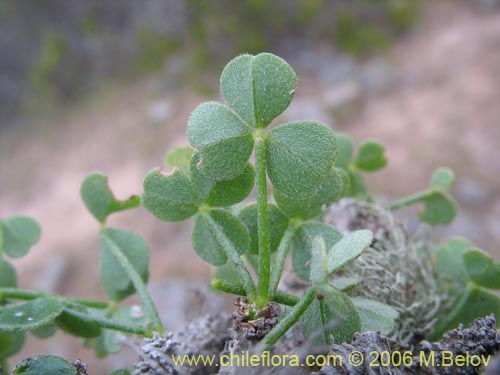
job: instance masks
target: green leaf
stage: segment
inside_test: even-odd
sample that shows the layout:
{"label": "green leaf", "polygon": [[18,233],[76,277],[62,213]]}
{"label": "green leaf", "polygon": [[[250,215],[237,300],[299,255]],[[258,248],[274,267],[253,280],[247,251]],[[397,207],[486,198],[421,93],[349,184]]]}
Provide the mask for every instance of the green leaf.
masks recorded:
{"label": "green leaf", "polygon": [[36,328],[32,330],[31,331],[32,334],[39,338],[44,339],[48,338],[52,336],[56,333],[57,327],[53,322],[51,322],[47,324]]}
{"label": "green leaf", "polygon": [[291,244],[292,262],[295,273],[303,280],[309,280],[310,274],[310,264],[313,238],[319,236],[325,241],[326,248],[329,249],[342,238],[342,234],[337,229],[327,224],[313,221],[304,223],[296,232]]}
{"label": "green leaf", "polygon": [[203,173],[215,180],[225,180],[233,178],[241,174],[246,165],[253,148],[254,141],[252,128],[245,123],[235,114],[226,107],[220,103],[214,102],[210,102],[199,105],[192,113],[189,119],[187,135],[191,145],[199,150],[202,158],[199,166]]}
{"label": "green leaf", "polygon": [[465,269],[470,279],[479,285],[491,289],[500,289],[500,262],[495,262],[488,254],[476,249],[466,251],[463,255],[463,258]]}
{"label": "green leaf", "polygon": [[389,335],[395,330],[395,320],[399,317],[399,313],[393,308],[385,304],[380,302],[359,297],[353,297],[352,301],[358,312],[361,319],[362,332],[374,331],[379,332],[383,335]]}
{"label": "green leaf", "polygon": [[318,236],[313,238],[312,243],[311,258],[310,279],[313,284],[320,284],[326,282],[327,272],[326,266],[327,266],[326,248],[324,239]]}
{"label": "green leaf", "polygon": [[356,168],[350,168],[347,172],[349,176],[349,184],[348,182],[349,190],[347,196],[352,197],[359,199],[364,199],[368,196],[366,185],[364,181],[363,177]]}
{"label": "green leaf", "polygon": [[453,185],[455,181],[455,176],[454,172],[450,169],[445,167],[437,168],[433,173],[431,177],[431,188],[441,189],[445,191],[449,190]]}
{"label": "green leaf", "polygon": [[122,267],[120,263],[114,256],[110,246],[116,246],[128,260],[140,276],[145,283],[148,278],[149,249],[146,243],[140,236],[128,231],[111,228],[107,228],[101,232],[100,250],[100,278],[102,287],[111,300],[119,301],[134,293],[135,289],[127,273]]}
{"label": "green leaf", "polygon": [[318,288],[317,293],[321,296],[313,302],[300,319],[302,332],[305,337],[316,346],[328,346],[334,343],[340,344],[344,342],[350,343],[354,333],[361,331],[361,320],[355,307],[349,297],[345,294],[329,286],[324,285]]}
{"label": "green leaf", "polygon": [[138,196],[134,196],[122,201],[116,199],[110,189],[107,176],[100,173],[92,173],[84,179],[81,185],[81,196],[87,208],[91,213],[100,223],[104,223],[110,214],[116,212],[139,206],[140,202],[140,198]]}
{"label": "green leaf", "polygon": [[262,53],[255,56],[245,54],[234,59],[225,66],[220,79],[222,93],[227,103],[249,124],[254,127],[264,127],[268,125],[287,108],[291,101],[297,84],[297,79],[294,71],[283,59],[268,53]]}
{"label": "green leaf", "polygon": [[[222,245],[217,241],[215,236],[203,215],[196,215],[195,224],[192,237],[193,243],[193,248],[200,257],[207,262],[215,266],[221,266],[227,262],[227,258],[226,253]],[[241,220],[226,211],[216,209],[212,209],[207,213],[212,218],[223,234],[235,247],[239,254],[245,253],[249,249],[250,239],[247,230]]]}
{"label": "green leaf", "polygon": [[66,332],[74,336],[82,337],[87,338],[94,338],[99,336],[101,332],[100,328],[89,316],[89,319],[83,319],[81,315],[76,316],[70,313],[72,309],[76,309],[81,313],[88,314],[88,310],[86,308],[79,306],[73,306],[70,310],[66,308],[55,320],[56,325],[61,329]]}
{"label": "green leaf", "polygon": [[40,227],[34,219],[24,216],[12,216],[0,222],[0,229],[2,230],[3,240],[3,248],[8,255],[14,258],[18,258],[27,254],[31,247],[37,243],[40,237],[41,231]]}
{"label": "green leaf", "polygon": [[16,354],[23,348],[25,341],[25,336],[24,332],[0,332],[0,367],[1,365],[1,360],[8,357],[12,356]]}
{"label": "green leaf", "polygon": [[339,199],[341,197],[343,189],[343,181],[340,169],[336,168],[333,168],[321,184],[320,189],[309,198],[302,200],[293,199],[282,193],[276,189],[274,191],[274,197],[280,209],[290,218],[300,218],[303,220],[308,220],[317,217],[325,206],[329,206]]}
{"label": "green leaf", "polygon": [[333,132],[326,126],[316,122],[304,122],[286,123],[271,130],[266,138],[268,175],[274,187],[291,198],[300,199],[308,198],[318,191],[324,179],[331,169],[336,158],[337,148]]}
{"label": "green leaf", "polygon": [[8,262],[5,260],[1,260],[0,258],[0,287],[8,287],[15,288],[17,285],[17,276],[16,271],[12,265]]}
{"label": "green leaf", "polygon": [[179,146],[168,152],[165,157],[165,164],[170,167],[177,168],[186,174],[188,173],[191,159],[195,150],[189,146]]}
{"label": "green leaf", "polygon": [[454,237],[437,248],[435,252],[435,268],[439,271],[437,274],[439,281],[445,285],[445,289],[457,288],[463,288],[468,280],[468,275],[465,269],[463,259],[463,255],[466,251],[475,247],[470,241],[464,238]]}
{"label": "green leaf", "polygon": [[206,202],[209,205],[213,207],[221,207],[230,206],[240,202],[247,198],[252,190],[254,184],[255,174],[253,166],[248,163],[242,173],[238,176],[230,180],[221,181],[217,182],[211,191]]}
{"label": "green leaf", "polygon": [[435,191],[426,196],[422,200],[425,208],[419,214],[419,219],[423,222],[433,225],[448,224],[455,218],[457,211],[456,204],[453,198],[447,194],[439,191]]}
{"label": "green leaf", "polygon": [[359,285],[360,280],[359,278],[347,277],[337,277],[330,281],[330,285],[337,289],[345,292],[351,290],[357,286],[358,283]]}
{"label": "green leaf", "polygon": [[22,331],[34,329],[50,322],[56,318],[63,311],[63,306],[58,300],[45,298],[39,298],[30,301],[17,304],[12,304],[0,307],[0,331]]}
{"label": "green leaf", "polygon": [[194,215],[198,210],[198,205],[202,202],[199,202],[190,181],[182,171],[176,169],[171,175],[164,175],[158,169],[154,169],[146,175],[144,182],[144,192],[141,197],[142,204],[148,211],[161,220],[166,221],[182,221]]}
{"label": "green leaf", "polygon": [[367,140],[361,144],[355,162],[356,167],[366,172],[370,172],[378,170],[386,166],[387,164],[387,160],[384,153],[384,147],[379,143],[375,141],[371,140]]}
{"label": "green leaf", "polygon": [[336,131],[335,136],[338,147],[338,155],[336,161],[336,165],[344,169],[348,169],[348,168],[352,161],[353,155],[353,144],[352,140],[350,136],[344,133],[337,133]]}
{"label": "green leaf", "polygon": [[367,230],[358,230],[347,235],[333,245],[328,252],[328,273],[331,274],[341,269],[352,262],[362,254],[371,244],[373,240],[373,235],[371,231]]}
{"label": "green leaf", "polygon": [[[289,223],[288,219],[283,214],[274,204],[268,204],[268,211],[269,225],[272,230],[270,232],[270,248],[271,252],[276,251]],[[254,254],[258,254],[258,236],[257,213],[257,203],[252,203],[247,206],[239,213],[238,217],[242,220],[246,227],[250,236],[250,252]]]}
{"label": "green leaf", "polygon": [[16,375],[78,375],[76,367],[63,358],[49,355],[42,355],[44,356],[39,356],[28,358],[18,363],[13,372]]}

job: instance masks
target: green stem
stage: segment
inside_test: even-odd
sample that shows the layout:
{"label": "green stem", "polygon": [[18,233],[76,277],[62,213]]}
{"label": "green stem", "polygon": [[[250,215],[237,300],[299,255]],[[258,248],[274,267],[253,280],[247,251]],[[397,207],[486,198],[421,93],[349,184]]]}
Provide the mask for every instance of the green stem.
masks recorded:
{"label": "green stem", "polygon": [[38,298],[54,298],[61,299],[63,302],[66,301],[73,303],[77,303],[86,307],[102,309],[107,309],[109,305],[107,302],[101,301],[76,298],[61,296],[56,294],[40,291],[26,290],[14,288],[0,288],[0,299],[5,298],[10,298],[22,300],[32,300]]}
{"label": "green stem", "polygon": [[416,193],[406,197],[400,199],[393,202],[387,206],[387,210],[388,209],[392,211],[400,208],[406,206],[411,205],[420,201],[424,199],[430,194],[429,190],[424,191]]}
{"label": "green stem", "polygon": [[280,242],[275,258],[272,270],[273,270],[271,277],[269,292],[270,295],[274,295],[278,287],[283,271],[286,258],[289,252],[291,241],[293,238],[297,229],[293,224],[289,224],[289,225]]}
{"label": "green stem", "polygon": [[64,310],[67,314],[79,319],[97,324],[101,327],[104,328],[115,330],[127,333],[142,335],[150,338],[153,334],[153,332],[145,327],[128,321],[124,321],[102,317],[74,310],[69,308],[65,308]]}
{"label": "green stem", "polygon": [[258,273],[257,307],[262,308],[269,299],[269,290],[271,262],[269,223],[268,213],[267,196],[266,159],[266,146],[265,139],[261,136],[256,138],[255,159],[257,199],[257,213],[258,235],[259,258]]}
{"label": "green stem", "polygon": [[200,213],[207,224],[209,231],[222,249],[224,249],[226,255],[229,261],[234,267],[243,285],[245,291],[245,295],[250,299],[255,298],[256,290],[253,280],[242,258],[231,241],[227,237],[220,227],[213,219],[209,213],[205,212]]}
{"label": "green stem", "polygon": [[267,348],[273,345],[295,324],[305,312],[314,300],[316,294],[314,290],[311,288],[308,289],[300,300],[293,308],[265,337],[262,341],[262,345]]}
{"label": "green stem", "polygon": [[[231,283],[224,280],[218,279],[216,278],[211,280],[211,286],[215,289],[226,293],[243,296],[247,296],[245,290],[241,285]],[[299,302],[299,298],[289,294],[277,291],[271,298],[271,300],[277,303],[289,306],[295,306]]]}
{"label": "green stem", "polygon": [[118,262],[122,267],[129,277],[143,303],[145,311],[151,320],[155,330],[161,334],[163,331],[163,326],[158,313],[150,295],[146,288],[145,284],[141,277],[129,260],[107,234],[105,227],[101,232],[103,240],[108,245],[109,249]]}

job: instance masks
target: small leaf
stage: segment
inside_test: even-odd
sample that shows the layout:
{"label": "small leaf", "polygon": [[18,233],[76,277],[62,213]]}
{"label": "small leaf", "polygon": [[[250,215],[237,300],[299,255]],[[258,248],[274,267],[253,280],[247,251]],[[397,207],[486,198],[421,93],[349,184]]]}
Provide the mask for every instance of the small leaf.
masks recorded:
{"label": "small leaf", "polygon": [[291,198],[300,199],[308,198],[318,191],[324,179],[331,169],[336,158],[337,148],[333,132],[326,126],[316,122],[295,122],[282,125],[269,131],[266,141],[267,147],[267,164],[269,177],[274,187]]}
{"label": "small leaf", "polygon": [[463,238],[455,237],[438,247],[435,252],[435,268],[439,271],[437,275],[439,280],[444,283],[447,290],[465,287],[466,281],[468,279],[468,275],[465,269],[463,259],[463,255],[466,251],[475,247],[473,243]]}
{"label": "small leaf", "polygon": [[327,274],[326,271],[327,260],[326,255],[326,249],[325,242],[323,238],[318,236],[319,237],[314,237],[312,241],[311,260],[310,279],[313,284],[320,284],[325,282]]}
{"label": "small leaf", "polygon": [[399,313],[393,308],[385,304],[380,302],[359,297],[353,297],[352,301],[358,312],[361,318],[362,332],[366,332],[370,331],[379,332],[383,335],[389,335],[395,330],[395,320],[399,317]]}
{"label": "small leaf", "polygon": [[83,180],[81,187],[81,196],[87,208],[91,213],[100,223],[104,223],[107,217],[112,213],[139,206],[140,200],[138,196],[132,196],[124,201],[120,201],[115,198],[108,184],[108,177],[100,173],[92,173]]}
{"label": "small leaf", "polygon": [[470,279],[479,285],[491,289],[500,289],[500,262],[495,262],[488,254],[476,249],[466,251],[463,255],[463,258],[465,269]]}
{"label": "small leaf", "polygon": [[239,285],[243,287],[238,274],[232,266],[228,263],[225,264],[221,266],[217,267],[216,267],[213,273],[213,278],[229,282],[233,285]]}
{"label": "small leaf", "polygon": [[[71,313],[71,309],[66,309],[56,318],[55,322],[58,327],[64,331],[74,336],[82,337],[87,338],[94,338],[99,336],[101,332],[100,327],[93,321],[89,318],[88,320],[83,319],[80,315],[76,316]],[[72,308],[78,309],[77,311],[81,313],[88,313],[87,309],[83,307],[78,306],[72,306]]]}
{"label": "small leaf", "polygon": [[53,320],[62,312],[63,306],[58,300],[45,298],[39,298],[30,301],[17,304],[12,304],[0,307],[0,331],[21,331],[30,330],[46,324]]}
{"label": "small leaf", "polygon": [[[289,223],[288,219],[283,214],[274,204],[268,204],[268,213],[269,225],[272,229],[270,232],[270,248],[271,252],[276,251]],[[242,220],[246,227],[250,236],[250,252],[254,254],[258,254],[258,236],[257,213],[257,203],[252,203],[247,206],[239,213],[238,217]]]}
{"label": "small leaf", "polygon": [[327,224],[313,221],[305,223],[296,231],[291,243],[292,261],[294,271],[302,280],[309,280],[310,274],[310,265],[312,246],[312,239],[317,236],[321,237],[325,241],[325,245],[327,249],[331,248],[337,242],[341,240],[342,234],[337,229]]}
{"label": "small leaf", "polygon": [[193,189],[190,181],[182,171],[176,170],[170,175],[164,175],[158,169],[154,169],[146,175],[144,182],[144,192],[141,197],[142,204],[148,211],[161,220],[166,221],[182,221],[194,215],[198,210],[198,205],[202,202],[199,202]]}
{"label": "small leaf", "polygon": [[186,174],[189,172],[190,162],[195,150],[189,146],[181,146],[175,148],[167,153],[165,157],[165,164],[170,167],[177,168]]}
{"label": "small leaf", "polygon": [[209,205],[213,207],[221,207],[230,206],[240,202],[247,198],[252,190],[254,184],[255,174],[252,164],[248,164],[240,175],[230,180],[221,181],[217,182],[211,191],[206,202]]}
{"label": "small leaf", "polygon": [[16,271],[12,265],[8,262],[5,260],[1,260],[0,258],[0,287],[6,287],[15,288],[17,285],[17,276]]}
{"label": "small leaf", "polygon": [[112,253],[110,246],[116,246],[129,261],[145,282],[147,281],[148,277],[149,249],[146,243],[140,236],[128,231],[111,228],[107,228],[101,231],[100,252],[100,278],[102,287],[111,300],[119,301],[134,293],[135,289],[128,275],[119,262]]}
{"label": "small leaf", "polygon": [[368,196],[366,185],[364,181],[363,177],[356,168],[350,168],[347,172],[349,176],[349,184],[348,182],[349,190],[347,196],[352,197],[359,199],[364,199]]}
{"label": "small leaf", "polygon": [[262,53],[255,56],[245,54],[234,59],[226,65],[221,75],[221,91],[227,103],[249,124],[254,127],[264,127],[268,125],[287,108],[292,99],[297,83],[297,79],[294,71],[283,59],[268,53]]}
{"label": "small leaf", "polygon": [[336,272],[352,262],[362,254],[371,244],[373,240],[373,235],[371,231],[367,230],[358,230],[345,236],[331,247],[328,253],[328,273],[330,274]]}
{"label": "small leaf", "polygon": [[274,192],[274,196],[277,203],[281,210],[290,218],[296,217],[304,220],[308,220],[317,217],[321,212],[324,206],[329,206],[339,199],[341,197],[343,189],[343,181],[340,168],[333,168],[321,184],[320,189],[309,198],[302,200],[298,200],[290,198],[286,195],[275,189]]}
{"label": "small leaf", "polygon": [[330,285],[337,289],[345,292],[351,290],[357,286],[358,283],[359,285],[360,280],[359,278],[347,277],[337,277],[330,281]]}
{"label": "small leaf", "polygon": [[347,170],[352,161],[353,155],[353,144],[352,140],[350,136],[344,133],[335,133],[335,137],[337,142],[338,148],[338,155],[336,161],[336,166],[340,167]]}
{"label": "small leaf", "polygon": [[435,191],[425,197],[422,201],[424,205],[424,210],[419,213],[419,219],[423,222],[433,225],[448,224],[455,218],[457,211],[456,204],[453,198],[447,194],[437,191]]}
{"label": "small leaf", "polygon": [[57,328],[55,324],[51,322],[47,324],[36,328],[32,330],[31,331],[32,334],[39,338],[44,339],[48,338],[52,336],[56,333]]}
{"label": "small leaf", "polygon": [[235,114],[226,107],[220,103],[214,102],[209,102],[200,105],[192,113],[189,119],[187,135],[192,146],[200,150],[201,156],[201,161],[199,164],[201,171],[214,180],[225,180],[233,178],[241,174],[246,165],[253,148],[253,129],[245,123]]}
{"label": "small leaf", "polygon": [[18,258],[27,254],[31,247],[37,243],[40,237],[41,231],[40,227],[34,219],[24,216],[14,216],[1,221],[0,222],[0,229],[2,230],[3,240],[3,248],[8,255],[14,258]]}
{"label": "small leaf", "polygon": [[453,171],[448,168],[442,167],[435,170],[432,175],[431,180],[431,188],[441,189],[445,191],[449,190],[453,185],[455,181],[455,175]]}
{"label": "small leaf", "polygon": [[369,140],[362,143],[359,149],[355,162],[356,167],[366,172],[370,172],[378,170],[386,166],[387,164],[387,160],[384,153],[385,151],[383,146],[379,143],[375,141]]}
{"label": "small leaf", "polygon": [[[216,239],[210,227],[207,223],[203,215],[197,215],[192,237],[193,243],[193,248],[200,257],[207,262],[215,266],[221,266],[227,262],[227,257],[224,248]],[[223,234],[235,247],[239,254],[245,253],[249,247],[250,239],[246,228],[241,220],[226,211],[216,209],[212,209],[208,213],[217,225],[220,230]]]}
{"label": "small leaf", "polygon": [[1,360],[8,357],[12,356],[16,354],[23,348],[25,341],[25,336],[24,332],[0,332],[0,367],[1,365]]}
{"label": "small leaf", "polygon": [[41,356],[38,356],[25,359],[16,365],[13,374],[18,375],[78,375],[76,367],[63,358],[49,355],[45,355]]}

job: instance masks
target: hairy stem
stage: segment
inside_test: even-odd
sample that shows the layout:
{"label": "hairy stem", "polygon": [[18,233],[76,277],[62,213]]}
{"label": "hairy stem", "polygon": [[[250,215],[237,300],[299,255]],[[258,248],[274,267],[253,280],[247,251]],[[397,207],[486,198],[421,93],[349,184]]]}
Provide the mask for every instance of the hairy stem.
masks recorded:
{"label": "hairy stem", "polygon": [[[211,286],[215,289],[226,293],[243,296],[247,296],[245,290],[241,285],[231,283],[227,281],[215,278],[211,282]],[[271,298],[271,300],[277,303],[289,306],[295,306],[299,302],[299,298],[289,294],[277,291],[276,291]]]}
{"label": "hairy stem", "polygon": [[75,303],[86,306],[86,307],[102,309],[107,309],[109,305],[107,302],[103,301],[84,299],[61,296],[59,295],[42,291],[28,290],[19,289],[15,288],[0,288],[0,299],[5,298],[9,298],[23,300],[32,300],[38,298],[54,298],[59,299],[63,301],[67,301],[71,303]]}
{"label": "hairy stem", "polygon": [[209,213],[201,213],[208,226],[209,231],[224,251],[229,261],[234,267],[243,285],[246,295],[251,299],[255,298],[256,290],[253,280],[243,260],[232,242],[229,240],[220,227],[212,218]]}
{"label": "hairy stem", "polygon": [[266,155],[266,148],[265,139],[261,136],[256,138],[255,158],[257,199],[257,213],[258,235],[259,260],[258,267],[258,294],[256,304],[261,309],[269,299],[270,267],[271,269],[270,241],[269,224],[267,200]]}
{"label": "hairy stem", "polygon": [[291,312],[282,319],[265,337],[262,342],[262,345],[267,348],[273,345],[295,324],[305,312],[314,300],[316,294],[313,288],[309,288],[305,293],[299,301],[294,307]]}
{"label": "hairy stem", "polygon": [[125,271],[129,277],[143,303],[145,311],[151,320],[155,330],[161,334],[163,331],[163,326],[158,313],[150,295],[141,277],[132,265],[129,260],[115,244],[108,235],[106,229],[101,230],[103,240],[106,242],[111,252],[116,259]]}
{"label": "hairy stem", "polygon": [[290,224],[289,225],[285,233],[280,242],[275,258],[272,270],[273,270],[270,283],[269,292],[270,295],[274,295],[278,287],[283,271],[286,258],[289,252],[291,241],[297,229],[294,225]]}
{"label": "hairy stem", "polygon": [[411,205],[420,201],[425,198],[430,194],[430,190],[426,190],[426,191],[416,193],[403,198],[397,200],[391,203],[387,206],[387,209],[392,211],[400,208],[406,206]]}

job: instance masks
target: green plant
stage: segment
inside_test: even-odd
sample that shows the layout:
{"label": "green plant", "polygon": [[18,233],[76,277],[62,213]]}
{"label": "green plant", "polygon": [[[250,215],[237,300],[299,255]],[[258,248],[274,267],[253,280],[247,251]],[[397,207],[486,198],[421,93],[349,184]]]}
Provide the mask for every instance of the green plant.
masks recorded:
{"label": "green plant", "polygon": [[[243,296],[246,315],[241,318],[246,328],[239,333],[265,348],[272,347],[295,323],[300,322],[303,335],[313,343],[320,346],[350,341],[354,333],[367,331],[394,332],[400,313],[379,295],[374,298],[352,294],[361,282],[348,274],[357,259],[383,239],[364,228],[344,233],[321,219],[325,208],[346,197],[370,201],[360,173],[378,170],[387,164],[383,146],[372,140],[364,141],[353,158],[353,142],[343,134],[335,134],[324,124],[306,121],[287,123],[269,129],[270,124],[288,107],[294,95],[297,81],[295,73],[285,60],[265,52],[255,56],[242,54],[227,65],[221,75],[221,90],[226,103],[208,102],[197,107],[189,118],[187,136],[192,147],[184,146],[168,152],[165,161],[172,170],[164,174],[158,167],[146,174],[143,194],[122,201],[115,199],[104,174],[94,173],[85,178],[81,187],[81,196],[88,209],[100,224],[100,280],[110,302],[78,299],[36,291],[18,290],[15,269],[0,256],[0,357],[5,368],[5,359],[21,348],[25,331],[47,338],[58,328],[76,336],[84,337],[100,357],[120,350],[113,338],[117,331],[149,337],[163,333],[162,323],[145,285],[148,277],[149,250],[144,240],[132,232],[108,227],[106,221],[109,215],[141,205],[162,221],[181,221],[194,218],[193,247],[198,256],[216,268],[211,284],[218,291]],[[479,314],[500,312],[500,299],[483,288],[499,289],[500,265],[468,243],[454,241],[436,250],[436,275],[423,275],[437,279],[442,291],[454,296],[447,311],[435,327],[436,334],[459,322],[468,323]],[[420,220],[433,225],[450,222],[455,214],[455,204],[448,192],[455,180],[451,170],[441,168],[434,172],[429,189],[388,205],[391,210],[416,202],[425,204]],[[12,257],[24,256],[39,238],[40,230],[37,223],[27,217],[14,217],[0,221],[0,251]],[[15,374],[84,374],[80,363],[71,364],[57,357],[41,356],[22,361],[15,370]],[[286,261],[290,255],[294,273],[306,284],[301,297],[280,291]],[[136,292],[143,302],[144,317],[138,319],[129,307],[119,308],[119,302]],[[278,320],[264,328],[252,325],[271,311],[276,303],[288,307]],[[469,303],[487,299],[481,311],[471,310]],[[452,253],[462,256],[456,263],[443,264]],[[256,202],[242,205],[255,187]],[[270,186],[275,203],[271,203]],[[255,153],[255,163],[249,162]],[[129,370],[114,372],[127,374]]]}

